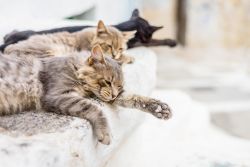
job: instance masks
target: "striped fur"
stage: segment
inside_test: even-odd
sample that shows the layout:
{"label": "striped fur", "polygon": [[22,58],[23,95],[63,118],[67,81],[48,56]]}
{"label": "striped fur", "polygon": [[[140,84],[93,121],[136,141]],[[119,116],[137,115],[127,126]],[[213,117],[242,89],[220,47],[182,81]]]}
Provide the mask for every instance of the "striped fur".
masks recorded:
{"label": "striped fur", "polygon": [[25,110],[30,110],[36,108],[40,108],[40,98],[39,98],[42,94],[42,87],[41,83],[38,78],[39,71],[42,67],[41,62],[34,60],[34,61],[27,59],[23,60],[16,58],[10,58],[9,56],[1,55],[0,58],[0,89],[1,87],[0,96],[0,114],[4,115],[5,114],[10,114]]}
{"label": "striped fur", "polygon": [[27,40],[18,42],[18,43],[10,45],[4,49],[4,54],[13,54],[19,56],[28,56],[41,58],[55,56],[64,56],[65,54],[85,50],[91,50],[92,47],[98,44],[102,47],[102,49],[106,54],[110,55],[115,59],[123,63],[133,63],[133,57],[125,56],[121,53],[128,48],[126,44],[129,39],[133,38],[135,31],[127,32],[122,32],[115,28],[110,26],[105,26],[101,20],[98,24],[97,28],[93,27],[87,28],[81,31],[73,33],[65,32],[60,32],[52,34],[39,35],[35,35],[31,37]]}
{"label": "striped fur", "polygon": [[22,111],[27,111],[37,109],[43,109],[46,111],[83,118],[88,120],[92,124],[94,132],[98,140],[104,144],[110,144],[110,139],[109,128],[108,123],[100,107],[93,103],[89,98],[96,97],[105,102],[125,107],[138,109],[152,114],[158,118],[163,119],[168,119],[171,115],[168,105],[157,100],[151,98],[134,95],[127,95],[123,91],[123,75],[120,64],[116,61],[108,57],[104,57],[99,46],[93,47],[90,57],[88,53],[75,53],[71,55],[62,57],[53,57],[42,59],[23,58],[6,55],[0,55],[0,115],[13,114]]}
{"label": "striped fur", "polygon": [[51,112],[83,118],[89,120],[99,141],[105,144],[109,144],[110,140],[108,124],[100,108],[90,100],[90,96],[97,96],[102,100],[108,102],[115,99],[122,90],[123,84],[123,76],[121,66],[114,60],[110,58],[104,58],[100,47],[94,47],[90,57],[87,52],[85,56],[83,53],[74,53],[73,55],[62,57],[55,57],[43,59],[42,60],[25,58],[24,60],[17,57],[6,55],[0,56],[0,115],[13,114],[23,110],[27,111],[41,108]]}

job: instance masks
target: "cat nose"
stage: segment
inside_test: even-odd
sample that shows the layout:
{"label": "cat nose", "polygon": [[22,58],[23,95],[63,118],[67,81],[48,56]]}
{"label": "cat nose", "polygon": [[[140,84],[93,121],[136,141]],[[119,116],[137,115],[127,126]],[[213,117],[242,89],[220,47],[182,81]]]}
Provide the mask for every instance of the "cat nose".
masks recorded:
{"label": "cat nose", "polygon": [[115,99],[117,97],[118,93],[119,92],[114,92],[116,93],[112,93],[112,99]]}
{"label": "cat nose", "polygon": [[118,90],[114,89],[112,91],[112,99],[116,98],[117,97],[119,93]]}
{"label": "cat nose", "polygon": [[117,59],[121,56],[116,52],[113,52],[113,56],[116,60]]}

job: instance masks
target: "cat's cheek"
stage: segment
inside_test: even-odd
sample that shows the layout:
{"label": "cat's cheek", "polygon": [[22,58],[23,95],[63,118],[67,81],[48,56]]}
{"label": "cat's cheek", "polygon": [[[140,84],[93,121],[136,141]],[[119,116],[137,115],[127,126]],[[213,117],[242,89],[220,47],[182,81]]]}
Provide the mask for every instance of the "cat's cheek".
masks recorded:
{"label": "cat's cheek", "polygon": [[111,49],[108,49],[106,52],[107,54],[112,56],[113,58],[113,53]]}

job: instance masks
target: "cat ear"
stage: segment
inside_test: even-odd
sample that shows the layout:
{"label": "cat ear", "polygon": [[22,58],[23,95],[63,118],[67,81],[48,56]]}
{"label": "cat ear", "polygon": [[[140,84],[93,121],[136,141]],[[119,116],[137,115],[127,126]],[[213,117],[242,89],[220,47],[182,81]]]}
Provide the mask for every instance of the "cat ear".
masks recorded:
{"label": "cat ear", "polygon": [[102,20],[99,20],[97,27],[97,32],[98,34],[103,33],[107,33],[107,29]]}
{"label": "cat ear", "polygon": [[158,30],[163,28],[163,26],[149,26],[151,27],[151,31],[154,32]]}
{"label": "cat ear", "polygon": [[130,19],[134,19],[139,17],[139,10],[138,9],[134,9],[132,13],[132,15]]}
{"label": "cat ear", "polygon": [[123,31],[122,33],[124,37],[126,40],[130,40],[132,37],[133,39],[137,31],[135,30],[133,31]]}
{"label": "cat ear", "polygon": [[92,64],[97,63],[106,64],[105,60],[101,47],[99,45],[95,45],[92,49],[91,51],[91,55],[88,59],[88,64],[90,65],[94,65]]}

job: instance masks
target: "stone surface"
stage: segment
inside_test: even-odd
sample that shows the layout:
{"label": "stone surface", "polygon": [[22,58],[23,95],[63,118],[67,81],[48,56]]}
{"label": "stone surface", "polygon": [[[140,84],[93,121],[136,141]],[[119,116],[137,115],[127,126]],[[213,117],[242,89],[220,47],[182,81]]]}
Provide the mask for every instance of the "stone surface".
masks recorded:
{"label": "stone surface", "polygon": [[248,111],[237,111],[235,112],[216,112],[211,114],[211,122],[217,126],[218,127],[224,130],[229,134],[246,139],[250,140],[250,122],[249,124],[250,116],[250,112]]}
{"label": "stone surface", "polygon": [[[164,99],[173,108],[173,119],[163,124],[148,116],[143,124],[129,139],[118,152],[109,167],[138,166],[155,166],[159,167],[172,166],[187,167],[185,166],[200,167],[246,167],[250,166],[250,147],[249,134],[250,124],[248,119],[250,108],[250,64],[249,49],[201,49],[179,48],[171,49],[164,47],[153,48],[158,57],[157,67],[157,86],[159,93],[155,97]],[[122,159],[126,155],[126,162]],[[175,89],[179,91],[169,91]]]}
{"label": "stone surface", "polygon": [[[84,5],[82,1],[83,0],[74,0],[70,1],[64,0],[56,0],[52,1],[46,0],[35,0],[37,1],[29,0],[22,1],[14,0],[10,0],[8,1],[1,1],[0,12],[1,13],[0,18],[4,18],[6,22],[5,23],[12,19],[16,19],[17,23],[21,24],[19,23],[22,21],[27,21],[27,19],[33,19],[37,22],[37,19],[46,19],[50,20],[61,19],[69,17],[75,15],[80,14],[92,8],[96,5],[96,1],[94,0],[89,0],[84,2]],[[10,12],[10,9],[14,11],[16,12]],[[30,24],[31,23],[25,22],[26,25],[26,23]]]}
{"label": "stone surface", "polygon": [[208,107],[210,111],[217,112],[225,112],[250,111],[250,67],[249,61],[250,59],[250,49],[218,49],[213,48],[205,49],[198,48],[194,49],[186,48],[182,48],[170,49],[162,47],[163,48],[155,48],[154,50],[158,56],[158,67],[157,72],[158,78],[157,87],[160,89],[178,89],[187,93],[195,100],[203,103]]}
{"label": "stone surface", "polygon": [[[0,138],[0,167],[12,167],[16,166],[23,167],[47,167],[51,166],[56,167],[83,167],[99,167],[104,165],[123,141],[143,120],[145,113],[130,109],[126,109],[119,107],[110,106],[105,104],[100,104],[107,118],[111,128],[112,138],[111,145],[107,146],[98,143],[94,135],[93,137],[91,126],[86,120],[43,112],[27,112],[10,116],[1,117],[0,122],[1,129]],[[153,52],[145,48],[136,48],[138,49],[129,50],[128,54],[135,57],[135,64],[124,65],[125,81],[125,90],[143,95],[148,95],[154,88],[156,77],[156,58]]]}
{"label": "stone surface", "polygon": [[107,167],[150,167],[155,166],[160,167],[164,167],[168,166],[173,167],[246,167],[250,166],[250,141],[238,138],[227,134],[219,130],[212,125],[209,120],[209,111],[206,106],[194,101],[186,94],[177,90],[162,90],[162,89],[153,92],[152,96],[167,102],[172,107],[173,113],[172,119],[166,122],[157,120],[150,116],[146,116],[145,122],[132,134],[108,163]]}

